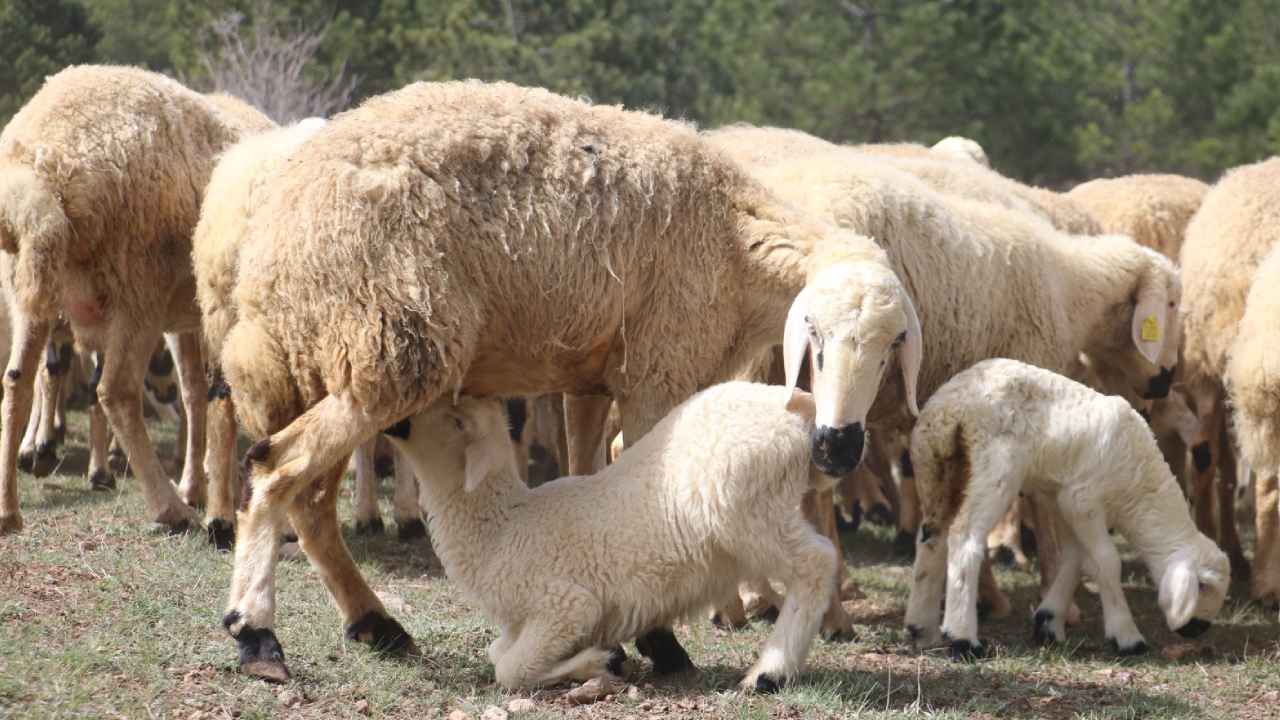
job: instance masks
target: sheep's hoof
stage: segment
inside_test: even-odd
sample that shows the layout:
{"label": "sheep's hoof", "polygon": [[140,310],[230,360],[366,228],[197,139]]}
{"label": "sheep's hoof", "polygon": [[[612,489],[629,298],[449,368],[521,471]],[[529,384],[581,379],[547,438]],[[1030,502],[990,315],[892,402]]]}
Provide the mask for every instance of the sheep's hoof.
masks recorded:
{"label": "sheep's hoof", "polygon": [[42,478],[50,475],[58,465],[59,461],[55,445],[51,443],[45,443],[37,446],[30,471],[33,476]]}
{"label": "sheep's hoof", "polygon": [[1057,638],[1052,629],[1052,624],[1055,618],[1055,614],[1049,610],[1043,608],[1036,611],[1034,616],[1033,639],[1034,643],[1041,646],[1047,646],[1057,642]]}
{"label": "sheep's hoof", "polygon": [[361,521],[357,520],[355,524],[355,534],[359,536],[367,536],[380,535],[384,534],[385,528],[383,521],[380,517],[375,517],[374,519],[366,521]]}
{"label": "sheep's hoof", "polygon": [[374,469],[375,475],[379,478],[390,478],[395,473],[394,456],[389,454],[376,454],[374,461]]}
{"label": "sheep's hoof", "polygon": [[896,536],[894,542],[894,550],[896,554],[906,557],[910,559],[914,559],[916,548],[916,544],[914,535],[905,531],[899,531]]}
{"label": "sheep's hoof", "polygon": [[780,609],[775,605],[769,605],[755,617],[769,624],[775,624],[780,616]]}
{"label": "sheep's hoof", "polygon": [[368,645],[376,651],[394,654],[419,655],[416,643],[399,622],[376,611],[370,611],[346,628],[345,637],[349,640]]}
{"label": "sheep's hoof", "polygon": [[697,670],[687,653],[675,637],[671,630],[665,628],[652,631],[636,639],[637,650],[652,661],[654,674],[667,675]]}
{"label": "sheep's hoof", "polygon": [[0,516],[0,535],[10,534],[20,532],[23,528],[23,522],[21,516],[16,514],[9,516]]}
{"label": "sheep's hoof", "polygon": [[207,531],[209,543],[213,545],[217,551],[224,552],[228,552],[232,550],[235,542],[235,530],[233,525],[229,521],[218,518],[209,521],[207,527]]}
{"label": "sheep's hoof", "polygon": [[1141,639],[1131,646],[1125,647],[1121,647],[1115,638],[1108,638],[1107,642],[1112,651],[1121,656],[1136,656],[1146,654],[1149,650],[1149,646]]}
{"label": "sheep's hoof", "polygon": [[34,451],[24,450],[19,452],[17,460],[17,467],[20,471],[30,473],[32,470],[34,463]]}
{"label": "sheep's hoof", "polygon": [[859,529],[862,517],[861,507],[857,503],[853,503],[848,520],[842,511],[837,511],[835,515],[837,531],[842,532],[855,532]]}
{"label": "sheep's hoof", "polygon": [[952,640],[949,644],[949,653],[951,658],[956,661],[963,662],[970,662],[984,658],[986,655],[986,649],[981,642],[973,643],[967,640]]}
{"label": "sheep's hoof", "polygon": [[878,502],[869,509],[865,516],[868,521],[874,524],[884,526],[891,526],[895,524],[896,520],[890,508],[886,504]]}
{"label": "sheep's hoof", "polygon": [[399,540],[403,542],[409,542],[427,537],[427,530],[422,520],[416,518],[411,520],[399,521],[397,524],[397,535]]}
{"label": "sheep's hoof", "polygon": [[783,679],[768,673],[761,673],[755,680],[750,689],[756,693],[765,694],[772,694],[778,692],[785,683]]}
{"label": "sheep's hoof", "polygon": [[837,643],[854,642],[857,638],[857,634],[851,625],[843,627],[822,628],[820,633],[823,640],[827,642]]}
{"label": "sheep's hoof", "polygon": [[90,489],[94,491],[112,491],[116,489],[116,480],[114,474],[107,470],[100,468],[91,474],[89,480]]}
{"label": "sheep's hoof", "polygon": [[1017,566],[1017,559],[1016,555],[1012,549],[1005,545],[1000,545],[995,550],[992,558],[993,562],[1002,566],[1011,568]]}
{"label": "sheep's hoof", "polygon": [[1198,638],[1210,629],[1212,623],[1199,618],[1193,618],[1175,631],[1184,638],[1193,639]]}
{"label": "sheep's hoof", "polygon": [[606,665],[607,670],[611,675],[622,678],[624,665],[627,657],[623,648],[619,645],[610,649],[609,659]]}
{"label": "sheep's hoof", "polygon": [[922,635],[923,631],[920,626],[913,624],[907,624],[906,629],[911,640],[914,643],[919,641]]}
{"label": "sheep's hoof", "polygon": [[284,660],[284,654],[276,637],[271,629],[255,629],[244,626],[236,637],[241,671],[248,675],[273,683],[286,683],[292,678]]}
{"label": "sheep's hoof", "polygon": [[748,626],[748,622],[745,618],[740,621],[731,620],[723,613],[718,611],[713,613],[710,619],[711,624],[717,628],[724,631],[733,631],[740,630]]}

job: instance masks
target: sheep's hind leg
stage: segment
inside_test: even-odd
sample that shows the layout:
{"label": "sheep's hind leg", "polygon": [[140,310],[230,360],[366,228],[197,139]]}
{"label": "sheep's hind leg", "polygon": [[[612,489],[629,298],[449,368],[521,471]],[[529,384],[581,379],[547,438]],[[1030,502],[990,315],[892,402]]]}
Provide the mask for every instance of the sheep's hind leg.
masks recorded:
{"label": "sheep's hind leg", "polygon": [[44,347],[50,331],[50,323],[32,320],[15,311],[12,317],[11,353],[3,380],[4,396],[0,408],[0,495],[0,535],[20,531],[23,526],[18,504],[17,477],[17,465],[19,445],[32,408],[33,391],[41,351]]}
{"label": "sheep's hind leg", "polygon": [[358,446],[355,452],[354,513],[355,519],[354,528],[357,535],[382,535],[385,527],[379,511],[378,502],[379,479],[375,470],[376,436]]}
{"label": "sheep's hind leg", "polygon": [[215,370],[209,382],[206,422],[207,430],[205,469],[207,480],[207,530],[209,541],[218,551],[228,551],[233,547],[235,538],[235,514],[241,482],[236,454],[237,424],[234,405],[229,388],[219,370]]}
{"label": "sheep's hind leg", "polygon": [[93,369],[89,390],[90,394],[88,411],[89,419],[89,431],[90,457],[88,470],[90,489],[97,491],[109,491],[116,489],[116,478],[110,468],[108,449],[110,442],[110,427],[104,410],[97,398],[97,388],[100,381],[102,369],[101,353],[92,353]]}
{"label": "sheep's hind leg", "polygon": [[1058,502],[1063,509],[1063,517],[1072,527],[1087,557],[1093,564],[1093,578],[1098,589],[1103,608],[1105,634],[1108,641],[1120,655],[1134,655],[1146,652],[1148,648],[1133,619],[1122,589],[1120,556],[1108,533],[1107,525],[1098,514],[1074,511],[1069,507],[1070,498],[1060,497]]}
{"label": "sheep's hind leg", "polygon": [[922,527],[913,565],[912,582],[905,617],[906,628],[913,641],[925,645],[935,644],[941,640],[940,621],[941,609],[947,577],[948,539],[946,533],[926,525]]}
{"label": "sheep's hind leg", "polygon": [[1058,523],[1061,554],[1056,576],[1034,614],[1033,642],[1043,645],[1065,641],[1065,623],[1068,610],[1073,601],[1073,596],[1080,580],[1082,558],[1082,548],[1071,526],[1058,515]]}
{"label": "sheep's hind leg", "polygon": [[427,530],[423,520],[418,498],[418,485],[416,476],[411,466],[401,454],[398,449],[392,448],[394,455],[394,481],[393,510],[397,526],[397,535],[399,540],[407,542],[427,537]]}
{"label": "sheep's hind leg", "polygon": [[206,456],[207,428],[207,414],[209,402],[209,389],[200,339],[197,333],[180,333],[176,339],[176,357],[178,377],[185,414],[186,440],[184,449],[185,455],[179,492],[185,503],[193,507],[202,507],[206,505],[208,487],[204,464]]}
{"label": "sheep's hind leg", "polygon": [[[992,494],[979,499],[965,498],[951,527],[948,539],[948,578],[943,628],[943,636],[949,641],[952,658],[959,660],[968,660],[984,657],[985,651],[978,636],[978,606],[984,564],[986,560],[986,540],[991,530],[999,521],[1016,496],[1020,482],[991,482]],[[991,467],[1021,467],[1021,463],[999,463],[989,457],[989,461],[974,469],[974,475],[980,477]]]}

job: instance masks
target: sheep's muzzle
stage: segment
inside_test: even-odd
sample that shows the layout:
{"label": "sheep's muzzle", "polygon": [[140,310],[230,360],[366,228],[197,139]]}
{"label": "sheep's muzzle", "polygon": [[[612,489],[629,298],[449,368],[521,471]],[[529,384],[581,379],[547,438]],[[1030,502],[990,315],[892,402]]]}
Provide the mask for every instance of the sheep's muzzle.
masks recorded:
{"label": "sheep's muzzle", "polygon": [[825,426],[816,428],[812,433],[812,445],[813,461],[816,467],[824,473],[833,477],[841,477],[853,471],[861,460],[865,438],[865,433],[861,423],[854,423],[840,428]]}

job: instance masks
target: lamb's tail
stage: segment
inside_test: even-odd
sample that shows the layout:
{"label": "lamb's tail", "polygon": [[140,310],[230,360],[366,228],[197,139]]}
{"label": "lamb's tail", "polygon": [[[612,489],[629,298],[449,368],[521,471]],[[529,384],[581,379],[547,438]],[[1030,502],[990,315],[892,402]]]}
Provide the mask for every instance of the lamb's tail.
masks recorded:
{"label": "lamb's tail", "polygon": [[962,426],[957,423],[950,427],[929,426],[922,423],[913,436],[911,456],[921,513],[921,539],[926,540],[932,535],[946,532],[955,517],[969,490],[972,473],[969,450]]}
{"label": "lamb's tail", "polygon": [[50,318],[60,305],[62,278],[65,256],[71,241],[72,228],[59,199],[30,167],[18,164],[0,165],[0,250],[18,257],[9,264],[7,281],[18,304],[23,311],[36,317]]}
{"label": "lamb's tail", "polygon": [[280,344],[256,322],[240,319],[231,329],[222,348],[221,363],[224,376],[233,394],[238,419],[250,437],[265,437],[281,428],[303,411],[302,402],[286,356]]}

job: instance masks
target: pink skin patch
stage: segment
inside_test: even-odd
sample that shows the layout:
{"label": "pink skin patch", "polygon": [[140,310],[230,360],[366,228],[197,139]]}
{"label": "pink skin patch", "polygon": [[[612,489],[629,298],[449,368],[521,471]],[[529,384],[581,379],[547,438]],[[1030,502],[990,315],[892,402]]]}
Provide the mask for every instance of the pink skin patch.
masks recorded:
{"label": "pink skin patch", "polygon": [[84,327],[97,325],[105,321],[105,312],[100,304],[92,301],[74,301],[67,304],[66,310],[72,324]]}

